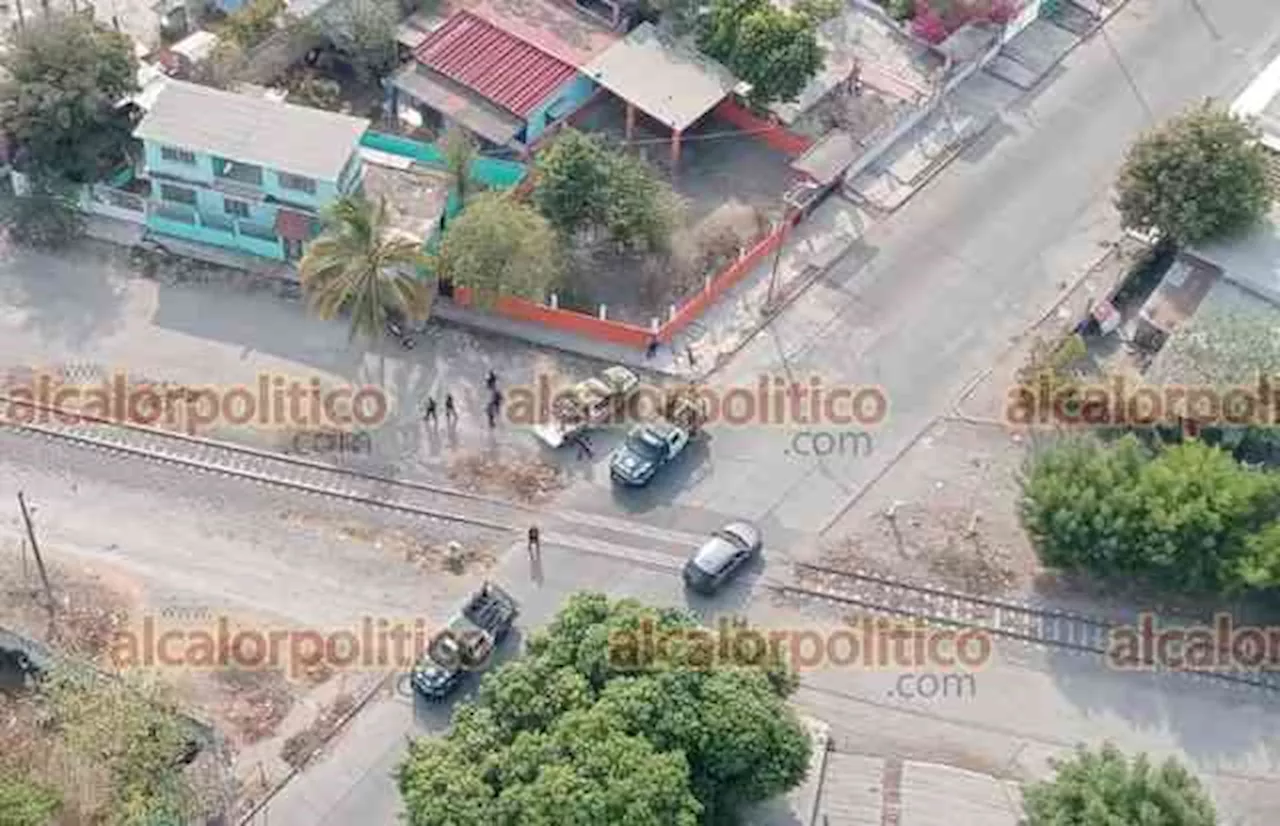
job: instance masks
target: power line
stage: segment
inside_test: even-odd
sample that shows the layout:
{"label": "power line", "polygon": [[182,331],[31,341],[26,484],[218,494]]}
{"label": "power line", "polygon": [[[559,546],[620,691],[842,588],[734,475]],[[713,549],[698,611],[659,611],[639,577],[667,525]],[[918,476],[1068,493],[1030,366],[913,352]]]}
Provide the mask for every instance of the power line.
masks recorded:
{"label": "power line", "polygon": [[1105,25],[1098,27],[1107,48],[1149,121],[1155,123],[1155,117],[1152,109],[1134,78],[1110,38]]}

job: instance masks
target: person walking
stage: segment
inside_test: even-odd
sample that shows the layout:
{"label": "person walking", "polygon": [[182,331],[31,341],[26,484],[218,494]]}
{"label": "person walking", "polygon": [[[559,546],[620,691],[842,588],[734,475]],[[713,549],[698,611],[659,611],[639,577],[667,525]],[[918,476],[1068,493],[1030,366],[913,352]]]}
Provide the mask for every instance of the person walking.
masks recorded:
{"label": "person walking", "polygon": [[451,393],[447,393],[445,398],[444,405],[445,415],[446,421],[449,426],[455,425],[458,418],[454,398]]}
{"label": "person walking", "polygon": [[424,418],[424,423],[429,423],[434,427],[438,425],[437,404],[433,397],[428,397],[425,409]]}
{"label": "person walking", "polygon": [[575,434],[574,439],[577,450],[577,458],[580,460],[584,458],[591,459],[593,455],[588,437],[584,434]]}
{"label": "person walking", "polygon": [[527,549],[531,560],[540,558],[540,533],[538,527],[536,525],[529,527]]}
{"label": "person walking", "polygon": [[656,355],[660,344],[657,337],[652,337],[649,342],[646,351],[645,359],[652,360]]}
{"label": "person walking", "polygon": [[496,391],[498,379],[494,370],[490,369],[487,374],[485,380],[486,387],[491,391]]}
{"label": "person walking", "polygon": [[495,400],[492,398],[486,407],[486,412],[489,428],[492,429],[496,427],[496,423],[498,408]]}

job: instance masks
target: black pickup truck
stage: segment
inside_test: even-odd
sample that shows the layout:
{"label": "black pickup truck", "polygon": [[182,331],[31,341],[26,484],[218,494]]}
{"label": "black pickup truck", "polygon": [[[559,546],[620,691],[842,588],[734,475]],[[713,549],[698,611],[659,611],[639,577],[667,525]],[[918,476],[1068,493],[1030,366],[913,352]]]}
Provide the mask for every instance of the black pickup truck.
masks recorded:
{"label": "black pickup truck", "polygon": [[429,700],[442,700],[449,696],[469,671],[478,671],[486,667],[493,652],[511,629],[518,614],[517,602],[506,591],[487,581],[466,602],[445,628],[433,638],[412,672],[411,681],[415,689]]}

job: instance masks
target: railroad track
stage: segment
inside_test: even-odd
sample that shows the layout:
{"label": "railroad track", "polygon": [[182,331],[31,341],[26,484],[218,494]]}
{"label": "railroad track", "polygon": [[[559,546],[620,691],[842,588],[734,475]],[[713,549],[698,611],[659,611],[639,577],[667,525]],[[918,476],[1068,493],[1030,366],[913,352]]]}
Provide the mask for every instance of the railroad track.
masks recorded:
{"label": "railroad track", "polygon": [[[936,587],[915,584],[879,575],[806,563],[793,563],[798,576],[795,583],[770,582],[770,587],[781,593],[789,593],[851,607],[868,614],[893,618],[908,618],[932,625],[981,630],[997,637],[1050,648],[1103,657],[1108,653],[1112,630],[1129,623],[1038,607],[1012,601],[984,597]],[[1159,668],[1158,673],[1186,675],[1271,691],[1280,691],[1280,671],[1241,668],[1231,669]],[[825,578],[823,587],[812,587],[803,583],[807,575]]]}
{"label": "railroad track", "polygon": [[[92,450],[137,457],[153,462],[419,516],[506,531],[522,531],[533,515],[550,527],[575,525],[677,543],[687,540],[679,534],[597,515],[558,509],[551,512],[466,491],[411,480],[393,479],[298,457],[116,421],[96,419],[0,394],[0,404],[12,409],[27,408],[47,414],[40,423],[10,420],[0,415],[0,428],[32,438],[46,438]],[[786,582],[769,580],[764,584],[773,591],[851,607],[873,615],[911,619],[935,625],[983,630],[997,637],[1098,656],[1106,655],[1111,632],[1120,622],[905,582],[861,571],[852,571],[806,563],[793,563],[797,573],[827,577],[824,587],[812,587],[799,578]],[[1262,670],[1181,670],[1173,672],[1280,692],[1280,673]],[[72,424],[56,421],[57,414],[77,418]],[[672,555],[671,571],[684,559]],[[583,551],[606,553],[583,545]]]}
{"label": "railroad track", "polygon": [[7,418],[0,414],[0,428],[32,438],[45,438],[92,450],[136,457],[189,470],[245,480],[304,493],[321,495],[414,515],[506,531],[527,523],[532,508],[442,486],[401,479],[394,479],[284,454],[111,420],[105,420],[0,394],[0,406],[8,411],[28,410],[41,415]]}

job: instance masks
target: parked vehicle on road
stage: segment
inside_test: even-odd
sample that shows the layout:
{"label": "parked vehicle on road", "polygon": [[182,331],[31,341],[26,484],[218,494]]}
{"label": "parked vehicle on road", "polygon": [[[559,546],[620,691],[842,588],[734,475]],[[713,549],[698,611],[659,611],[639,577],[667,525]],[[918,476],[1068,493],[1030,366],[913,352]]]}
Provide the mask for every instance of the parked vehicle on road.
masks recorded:
{"label": "parked vehicle on road", "polygon": [[641,379],[634,371],[622,366],[616,365],[603,370],[600,374],[578,383],[557,398],[550,412],[550,421],[536,425],[533,429],[535,436],[550,447],[557,448],[585,430],[606,422],[639,384]]}
{"label": "parked vehicle on road", "polygon": [[746,521],[734,521],[714,532],[708,540],[694,552],[683,568],[683,580],[690,589],[706,595],[713,594],[739,570],[752,559],[758,556],[762,548],[762,534],[756,526]]}
{"label": "parked vehicle on road", "polygon": [[691,441],[701,434],[701,429],[706,420],[706,404],[692,388],[671,395],[663,418],[634,426],[624,441],[613,453],[610,460],[611,477],[615,482],[628,487],[640,487],[648,484],[656,475],[660,469],[675,460],[685,449]]}
{"label": "parked vehicle on road", "polygon": [[486,581],[466,602],[445,628],[433,638],[412,672],[411,681],[415,689],[429,700],[438,701],[447,698],[469,672],[483,670],[496,648],[510,631],[518,614],[518,605],[511,595],[496,585]]}

